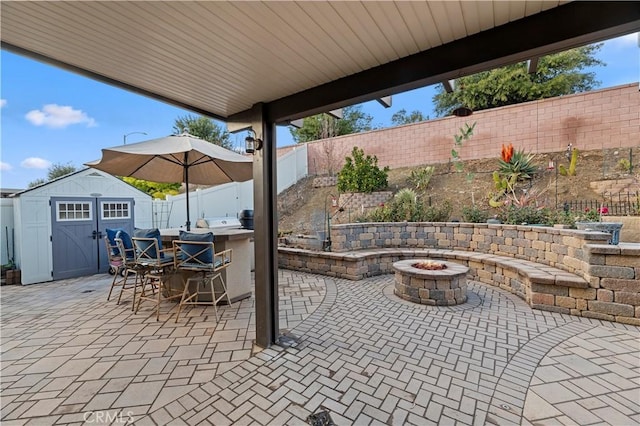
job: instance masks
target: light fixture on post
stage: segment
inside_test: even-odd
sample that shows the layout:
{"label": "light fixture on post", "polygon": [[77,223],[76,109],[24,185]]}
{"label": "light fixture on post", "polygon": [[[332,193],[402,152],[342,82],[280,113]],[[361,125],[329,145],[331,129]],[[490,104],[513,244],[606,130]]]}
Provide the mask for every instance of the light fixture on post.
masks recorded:
{"label": "light fixture on post", "polygon": [[[466,117],[472,115],[473,111],[472,109],[466,106],[463,101],[463,105],[459,106],[452,111],[452,115],[459,117]],[[459,81],[459,99],[462,99],[465,86],[464,81]],[[448,83],[451,89],[451,94],[456,88],[456,84],[455,80],[449,80]],[[447,91],[447,85],[443,84]]]}
{"label": "light fixture on post", "polygon": [[250,135],[248,135],[245,139],[245,152],[248,154],[254,154],[254,152],[259,150],[262,149],[262,140],[256,137],[255,137],[255,132],[251,131],[254,135],[254,136]]}
{"label": "light fixture on post", "polygon": [[146,132],[142,132],[136,131],[137,132],[132,132],[125,134],[124,133],[123,140],[123,144],[126,145],[127,141],[127,137],[131,135],[136,134],[147,135],[147,133]]}
{"label": "light fixture on post", "polygon": [[473,112],[470,108],[463,106],[457,108],[453,110],[452,114],[455,116],[460,117],[464,117],[472,115]]}

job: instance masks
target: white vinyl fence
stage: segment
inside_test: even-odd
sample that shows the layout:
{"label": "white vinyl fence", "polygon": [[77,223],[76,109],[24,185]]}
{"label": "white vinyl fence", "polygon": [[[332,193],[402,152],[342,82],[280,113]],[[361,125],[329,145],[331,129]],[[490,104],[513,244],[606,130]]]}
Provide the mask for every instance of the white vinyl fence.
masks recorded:
{"label": "white vinyl fence", "polygon": [[307,144],[299,144],[291,151],[279,158],[277,164],[277,192],[278,194],[297,183],[301,179],[308,175],[308,167]]}
{"label": "white vinyl fence", "polygon": [[[190,221],[194,227],[198,218],[225,217],[238,217],[241,211],[247,209],[253,209],[253,180],[240,183],[231,183],[189,192],[190,214]],[[306,144],[302,144],[278,159],[277,164],[277,188],[278,194],[308,175],[307,150]],[[174,196],[168,196],[166,200],[153,200],[153,226],[160,228],[177,228],[183,226],[186,222],[186,194],[182,194]]]}

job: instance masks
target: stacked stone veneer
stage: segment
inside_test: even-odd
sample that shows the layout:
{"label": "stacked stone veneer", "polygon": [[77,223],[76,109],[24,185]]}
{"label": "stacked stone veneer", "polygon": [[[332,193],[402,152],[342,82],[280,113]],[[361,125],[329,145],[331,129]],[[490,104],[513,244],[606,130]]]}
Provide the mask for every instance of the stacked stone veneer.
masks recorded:
{"label": "stacked stone veneer", "polygon": [[447,267],[440,270],[429,270],[419,269],[412,266],[417,262],[425,261],[428,259],[411,259],[393,263],[393,268],[395,272],[395,284],[394,293],[403,299],[416,303],[428,305],[449,306],[464,303],[467,299],[467,275],[469,268],[457,263],[449,262],[439,262]]}
{"label": "stacked stone veneer", "polygon": [[609,234],[599,232],[570,230],[543,227],[457,223],[364,223],[331,226],[332,252],[328,253],[280,247],[279,263],[281,267],[356,280],[385,273],[393,273],[392,264],[400,260],[422,257],[451,260],[470,267],[469,278],[506,289],[524,299],[534,308],[619,322],[640,325],[640,244],[621,243],[616,246],[607,244]]}
{"label": "stacked stone veneer", "polygon": [[377,191],[379,192],[365,193],[342,193],[339,197],[339,206],[343,208],[356,209],[380,206],[393,197],[393,193],[390,191]]}
{"label": "stacked stone veneer", "polygon": [[337,176],[318,176],[320,177],[315,177],[313,180],[313,187],[316,188],[333,186],[337,185]]}

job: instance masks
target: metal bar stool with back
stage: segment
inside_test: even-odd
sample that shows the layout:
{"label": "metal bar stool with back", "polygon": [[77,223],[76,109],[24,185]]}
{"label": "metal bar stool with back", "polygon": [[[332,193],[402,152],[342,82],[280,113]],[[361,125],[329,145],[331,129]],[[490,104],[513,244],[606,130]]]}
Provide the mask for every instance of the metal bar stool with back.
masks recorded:
{"label": "metal bar stool with back", "polygon": [[137,314],[141,304],[144,301],[152,302],[155,306],[156,314],[156,320],[159,321],[160,303],[165,300],[171,300],[180,298],[183,295],[170,287],[171,277],[174,273],[173,249],[162,249],[159,230],[155,230],[138,230],[132,239],[135,249],[136,263],[137,267],[144,270],[142,289],[137,301],[135,312]]}
{"label": "metal bar stool with back", "polygon": [[[131,311],[135,310],[137,292],[142,291],[144,274],[149,268],[136,263],[135,249],[131,237],[127,234],[123,232],[118,232],[115,241],[121,256],[124,262],[124,277],[117,303],[120,304],[123,295],[127,292],[131,292]],[[130,282],[130,276],[133,276],[133,283]]]}
{"label": "metal bar stool with back", "polygon": [[[220,272],[232,263],[232,248],[215,253],[214,237],[212,233],[192,233],[180,231],[179,240],[173,240],[175,270],[186,272],[182,277],[184,287],[176,318],[178,322],[180,311],[184,305],[213,305],[217,323],[219,319],[217,304],[225,299],[227,304],[232,305],[227,290],[227,286]],[[210,296],[211,300],[201,300],[200,295]],[[216,281],[220,283],[216,290]],[[186,280],[184,275],[190,275]]]}

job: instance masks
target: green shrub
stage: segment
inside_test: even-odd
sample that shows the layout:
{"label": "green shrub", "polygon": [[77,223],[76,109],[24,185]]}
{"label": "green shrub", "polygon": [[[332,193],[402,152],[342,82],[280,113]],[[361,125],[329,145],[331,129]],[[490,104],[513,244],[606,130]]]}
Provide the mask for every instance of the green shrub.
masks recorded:
{"label": "green shrub", "polygon": [[507,224],[515,224],[519,225],[524,224],[549,224],[549,209],[541,209],[530,206],[518,207],[520,206],[510,205],[503,209],[498,216],[502,223]]}
{"label": "green shrub", "polygon": [[474,205],[472,206],[467,206],[463,207],[462,211],[462,215],[464,222],[473,223],[484,223],[489,217],[489,213],[486,211],[481,209]]}
{"label": "green shrub", "polygon": [[443,222],[448,220],[452,210],[450,203],[446,201],[440,205],[427,206],[421,201],[414,191],[410,189],[403,189],[396,194],[392,200],[385,205],[377,208],[373,210],[363,217],[358,221],[367,222]]}
{"label": "green shrub", "polygon": [[389,220],[391,214],[388,206],[382,206],[374,209],[368,212],[363,214],[356,217],[355,222],[388,222],[392,220]]}
{"label": "green shrub", "polygon": [[420,219],[422,210],[422,204],[418,202],[417,194],[412,189],[405,188],[396,193],[393,199],[389,205],[389,209],[390,216],[387,221],[397,222],[400,221],[416,221]]}
{"label": "green shrub", "polygon": [[449,220],[452,211],[452,207],[449,201],[447,200],[442,203],[443,204],[429,206],[425,208],[420,221],[427,222],[445,222]]}
{"label": "green shrub", "polygon": [[427,167],[412,170],[408,181],[414,186],[416,190],[425,190],[427,187],[433,175],[435,170],[435,166],[425,166]]}
{"label": "green shrub", "polygon": [[381,170],[378,166],[378,160],[376,156],[364,155],[364,151],[355,146],[352,151],[352,157],[347,156],[343,167],[338,174],[338,190],[342,192],[357,192],[370,193],[388,187],[388,176],[389,166]]}
{"label": "green shrub", "polygon": [[569,211],[559,210],[550,210],[548,213],[547,224],[550,225],[560,224],[572,226],[575,226],[575,217],[573,213]]}
{"label": "green shrub", "polygon": [[620,159],[617,163],[617,169],[621,171],[626,173],[630,172],[632,168],[631,166],[631,162],[627,159],[622,158],[624,159]]}

